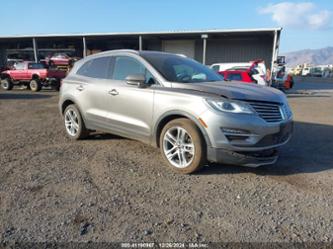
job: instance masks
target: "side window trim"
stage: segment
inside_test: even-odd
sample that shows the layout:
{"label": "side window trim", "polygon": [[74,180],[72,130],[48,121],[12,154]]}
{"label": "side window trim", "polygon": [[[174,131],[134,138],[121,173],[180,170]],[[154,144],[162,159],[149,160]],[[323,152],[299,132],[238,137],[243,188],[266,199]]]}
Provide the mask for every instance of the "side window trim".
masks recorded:
{"label": "side window trim", "polygon": [[107,79],[112,80],[113,80],[113,76],[115,63],[116,59],[115,61],[116,56],[110,56],[109,64],[108,67],[109,69],[107,75]]}

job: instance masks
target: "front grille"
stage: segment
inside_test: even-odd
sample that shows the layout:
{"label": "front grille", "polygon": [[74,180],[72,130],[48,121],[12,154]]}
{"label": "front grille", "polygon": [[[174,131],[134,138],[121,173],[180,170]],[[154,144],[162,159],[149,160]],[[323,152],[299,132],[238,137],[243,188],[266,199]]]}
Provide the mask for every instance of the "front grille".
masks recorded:
{"label": "front grille", "polygon": [[277,104],[278,103],[260,102],[249,102],[249,103],[259,116],[267,122],[271,122],[269,123],[275,122],[279,122],[283,120],[283,118],[281,110],[281,105]]}

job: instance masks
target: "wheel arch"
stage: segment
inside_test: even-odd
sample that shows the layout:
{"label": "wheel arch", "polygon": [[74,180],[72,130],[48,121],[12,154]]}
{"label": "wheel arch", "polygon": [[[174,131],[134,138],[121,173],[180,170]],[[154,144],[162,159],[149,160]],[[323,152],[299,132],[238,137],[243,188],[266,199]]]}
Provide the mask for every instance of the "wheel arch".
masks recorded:
{"label": "wheel arch", "polygon": [[159,142],[161,133],[163,129],[164,126],[169,122],[175,119],[181,118],[185,118],[191,120],[196,126],[199,130],[205,141],[207,146],[210,146],[211,144],[208,134],[205,129],[201,124],[199,120],[194,116],[186,112],[182,111],[169,111],[160,117],[156,123],[157,123],[154,128],[152,143],[153,146],[158,147],[160,146]]}
{"label": "wheel arch", "polygon": [[38,80],[40,78],[39,74],[36,74],[36,73],[32,75],[32,80]]}
{"label": "wheel arch", "polygon": [[63,118],[65,110],[69,105],[75,105],[78,110],[80,113],[82,119],[86,127],[88,124],[87,120],[86,118],[80,107],[75,100],[70,97],[69,97],[64,100],[65,101],[60,102],[59,107],[58,106],[61,115]]}
{"label": "wheel arch", "polygon": [[11,79],[10,75],[7,73],[2,73],[1,72],[0,77],[1,80],[6,79]]}
{"label": "wheel arch", "polygon": [[61,114],[63,115],[65,110],[69,105],[73,104],[77,106],[77,108],[79,108],[80,113],[81,111],[80,109],[75,102],[71,99],[66,99],[66,100],[62,102],[61,107]]}

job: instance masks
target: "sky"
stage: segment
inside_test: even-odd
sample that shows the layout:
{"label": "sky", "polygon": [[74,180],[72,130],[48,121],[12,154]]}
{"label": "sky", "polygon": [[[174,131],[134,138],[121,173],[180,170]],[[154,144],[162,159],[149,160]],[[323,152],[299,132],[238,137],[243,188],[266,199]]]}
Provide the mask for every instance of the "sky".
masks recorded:
{"label": "sky", "polygon": [[91,1],[85,0],[52,0],[48,1],[42,0],[2,0],[0,7],[1,12],[0,25],[0,36],[11,35],[24,35],[66,33],[123,32],[142,32],[180,30],[225,29],[267,28],[278,27],[283,27],[280,48],[280,53],[304,49],[314,49],[333,46],[333,0],[291,1],[235,0],[231,1],[215,0],[98,0]]}

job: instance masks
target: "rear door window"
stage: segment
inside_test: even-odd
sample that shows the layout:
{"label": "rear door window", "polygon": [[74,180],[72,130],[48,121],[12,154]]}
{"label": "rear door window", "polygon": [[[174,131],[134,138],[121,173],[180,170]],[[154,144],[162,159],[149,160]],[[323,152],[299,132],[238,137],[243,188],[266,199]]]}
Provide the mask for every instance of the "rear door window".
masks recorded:
{"label": "rear door window", "polygon": [[101,57],[94,59],[90,60],[83,65],[77,72],[78,75],[81,75],[93,78],[106,79],[110,78],[111,70],[111,62],[112,58],[110,57]]}

